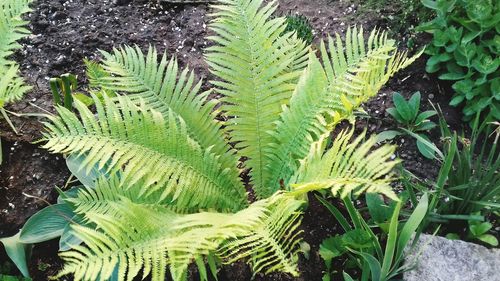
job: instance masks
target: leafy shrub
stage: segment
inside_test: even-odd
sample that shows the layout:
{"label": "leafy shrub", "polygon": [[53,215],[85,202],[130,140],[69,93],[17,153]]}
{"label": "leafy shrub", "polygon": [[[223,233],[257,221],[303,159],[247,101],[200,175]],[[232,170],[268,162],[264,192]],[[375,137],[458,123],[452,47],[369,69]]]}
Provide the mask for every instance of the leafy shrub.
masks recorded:
{"label": "leafy shrub", "polygon": [[285,33],[290,32],[296,32],[298,38],[302,39],[306,44],[311,44],[314,37],[313,33],[313,29],[307,17],[303,15],[287,15],[286,18],[286,26]]}
{"label": "leafy shrub", "polygon": [[433,39],[431,44],[425,51],[431,56],[427,62],[426,70],[430,73],[439,73],[439,79],[453,81],[452,87],[455,93],[449,104],[455,106],[464,104],[463,112],[465,120],[471,120],[479,112],[483,113],[483,117],[490,113],[496,120],[500,119],[500,35],[500,5],[498,1],[492,0],[479,0],[475,1],[467,0],[423,0],[422,3],[427,7],[434,10],[437,15],[435,19],[423,25],[421,29],[433,32]]}
{"label": "leafy shrub", "polygon": [[[218,264],[246,258],[255,272],[283,271],[297,276],[296,268],[303,194],[310,190],[331,188],[334,195],[344,197],[349,193],[377,192],[396,198],[390,186],[392,168],[399,162],[389,160],[395,147],[383,146],[374,150],[375,137],[363,142],[363,135],[350,142],[353,132],[344,132],[325,153],[326,138],[337,123],[352,116],[352,111],[375,94],[392,75],[415,60],[395,50],[394,42],[375,29],[365,43],[362,30],[348,29],[345,42],[328,38],[328,46],[321,44],[321,62],[303,41],[285,32],[285,18],[270,18],[276,7],[275,1],[262,6],[262,0],[226,0],[215,6],[215,18],[211,24],[215,45],[207,49],[207,60],[211,70],[218,80],[212,82],[223,97],[220,101],[208,98],[210,92],[199,93],[202,84],[188,69],[180,70],[176,60],[163,55],[159,62],[154,47],[144,55],[140,49],[126,46],[103,54],[104,60],[100,65],[90,64],[88,74],[93,89],[120,94],[115,99],[103,94],[101,99],[91,91],[96,110],[96,115],[81,101],[74,100],[75,113],[62,106],[57,106],[58,116],[48,116],[43,146],[53,152],[68,154],[68,167],[84,185],[61,193],[60,202],[70,207],[70,227],[60,221],[56,226],[28,222],[20,238],[39,239],[49,229],[63,240],[75,242],[60,245],[72,248],[60,254],[67,263],[59,275],[73,274],[76,280],[132,279],[139,274],[163,281],[168,267],[174,280],[185,280],[189,263],[196,262],[202,279],[207,279],[206,262],[214,275]],[[244,164],[250,171],[250,184],[259,201],[250,203],[239,175],[238,159],[247,158]],[[213,120],[220,111],[228,118],[224,124]]]}

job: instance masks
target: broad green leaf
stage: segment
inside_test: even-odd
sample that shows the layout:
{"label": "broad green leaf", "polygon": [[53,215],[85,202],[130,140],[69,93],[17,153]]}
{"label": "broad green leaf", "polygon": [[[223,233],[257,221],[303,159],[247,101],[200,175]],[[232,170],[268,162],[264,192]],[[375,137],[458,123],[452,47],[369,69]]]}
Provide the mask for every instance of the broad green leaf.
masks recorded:
{"label": "broad green leaf", "polygon": [[403,123],[404,125],[405,121],[402,117],[398,112],[396,109],[396,108],[393,107],[391,108],[386,109],[387,113],[393,117],[397,122],[402,123]]}
{"label": "broad green leaf", "polygon": [[82,164],[83,164],[87,157],[83,155],[79,156],[76,154],[72,154],[66,158],[66,163],[68,168],[75,177],[85,186],[92,189],[95,185],[95,180],[105,173],[105,169],[98,169],[97,165],[93,168],[87,173]]}
{"label": "broad green leaf", "polygon": [[446,73],[439,76],[439,79],[444,80],[457,80],[465,78],[468,75],[461,73]]}
{"label": "broad green leaf", "polygon": [[436,158],[435,154],[435,150],[430,146],[427,144],[431,142],[430,141],[428,137],[424,135],[419,135],[419,136],[427,141],[428,142],[422,142],[421,140],[417,139],[416,144],[419,151],[423,156],[429,159],[434,159]]}
{"label": "broad green leaf", "polygon": [[417,117],[418,111],[419,113],[420,107],[421,95],[419,91],[416,91],[411,97],[408,102],[408,104],[412,113],[412,120],[413,120]]}
{"label": "broad green leaf", "polygon": [[399,215],[402,203],[398,202],[395,209],[391,219],[385,251],[382,265],[381,270],[381,277],[385,279],[388,275],[391,267],[393,263],[394,257],[396,251],[398,232],[399,219]]}
{"label": "broad green leaf", "polygon": [[394,139],[397,136],[402,135],[404,134],[399,131],[395,130],[386,130],[388,131],[384,131],[378,134],[377,134],[376,138],[378,143],[384,142],[385,141]]}
{"label": "broad green leaf", "polygon": [[494,236],[490,234],[485,234],[480,236],[479,235],[478,239],[494,247],[497,247],[499,244],[498,239]]}
{"label": "broad green leaf", "polygon": [[424,121],[425,120],[433,116],[437,115],[437,112],[433,110],[427,110],[429,111],[425,111],[419,114],[415,120],[415,124],[417,125]]}
{"label": "broad green leaf", "polygon": [[469,229],[473,235],[477,237],[486,233],[492,228],[492,224],[488,222],[482,222],[484,223],[473,224],[469,226]]}
{"label": "broad green leaf", "polygon": [[393,101],[396,109],[397,111],[406,122],[412,120],[413,112],[408,103],[401,94],[397,93],[394,93],[393,97]]}
{"label": "broad green leaf", "polygon": [[319,253],[322,258],[326,261],[328,262],[335,258],[340,256],[344,254],[347,250],[343,244],[342,241],[342,237],[340,236],[336,236],[325,239],[321,244],[320,243]]}
{"label": "broad green leaf", "polygon": [[460,240],[460,236],[456,233],[449,233],[444,236],[448,239],[453,240]]}
{"label": "broad green leaf", "polygon": [[[72,223],[68,223],[63,230],[63,231],[59,240],[59,251],[65,251],[69,250],[75,246],[79,245],[83,242],[82,241],[77,235],[76,236],[72,227]],[[81,216],[82,215],[75,215],[72,219],[73,222],[81,225],[85,225],[84,220]]]}
{"label": "broad green leaf", "polygon": [[417,133],[417,131],[421,131],[423,132],[428,131],[436,127],[437,126],[434,122],[427,120],[428,121],[419,124],[415,130]]}
{"label": "broad green leaf", "polygon": [[27,261],[30,255],[32,246],[29,244],[25,244],[20,242],[19,237],[20,233],[18,233],[11,237],[1,238],[0,241],[3,244],[7,254],[17,267],[24,277],[29,277],[29,273],[27,263]]}
{"label": "broad green leaf", "polygon": [[427,147],[439,156],[440,159],[444,159],[444,157],[443,153],[436,147],[437,146],[425,138],[418,134],[416,134],[406,129],[402,128],[403,131],[417,139],[417,141],[419,141],[421,142]]}
{"label": "broad green leaf", "polygon": [[429,202],[427,193],[425,193],[420,200],[414,211],[404,225],[404,226],[399,235],[397,244],[397,248],[396,261],[398,261],[402,258],[404,250],[410,240],[426,216],[427,214]]}
{"label": "broad green leaf", "polygon": [[349,248],[350,249],[360,250],[362,249],[371,248],[373,244],[372,243],[372,237],[369,232],[366,231],[362,229],[354,229],[352,230],[347,232],[341,236],[342,241],[342,245]]}
{"label": "broad green leaf", "polygon": [[353,251],[355,253],[359,255],[368,263],[371,273],[372,280],[381,280],[381,266],[379,262],[375,257],[371,255],[366,253]]}
{"label": "broad green leaf", "polygon": [[369,213],[374,222],[379,223],[383,223],[385,222],[391,217],[393,210],[391,207],[387,206],[383,200],[381,195],[373,193],[367,193],[365,197],[367,206],[369,211]]}
{"label": "broad green leaf", "polygon": [[37,243],[45,241],[61,236],[64,229],[74,216],[73,209],[69,204],[62,203],[49,206],[41,210],[30,218],[23,227],[20,236],[20,240],[24,243]]}
{"label": "broad green leaf", "polygon": [[465,98],[465,96],[458,94],[456,94],[451,100],[449,103],[449,105],[454,106],[456,106],[463,102]]}

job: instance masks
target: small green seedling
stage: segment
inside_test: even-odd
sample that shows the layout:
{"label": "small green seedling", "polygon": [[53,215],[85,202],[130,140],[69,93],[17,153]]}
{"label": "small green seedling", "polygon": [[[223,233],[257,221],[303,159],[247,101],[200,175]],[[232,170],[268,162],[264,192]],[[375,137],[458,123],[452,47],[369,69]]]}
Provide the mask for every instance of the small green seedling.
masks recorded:
{"label": "small green seedling", "polygon": [[76,99],[88,106],[93,105],[93,100],[85,94],[76,92],[77,88],[77,75],[67,73],[62,75],[58,78],[51,78],[49,82],[51,91],[53,96],[55,105],[62,105],[67,109],[71,110],[73,106],[73,100]]}
{"label": "small green seedling", "polygon": [[[472,240],[479,240],[491,246],[495,247],[499,245],[498,239],[494,236],[492,234],[488,234],[488,233],[492,228],[493,226],[489,221],[483,222],[473,220],[469,220],[469,227],[468,238]],[[479,215],[481,213],[477,212],[475,214]]]}
{"label": "small green seedling", "polygon": [[[492,223],[486,221],[472,220],[468,220],[468,228],[466,240],[475,241],[473,240],[477,240],[494,247],[498,247],[499,243],[498,239],[493,235],[488,233],[493,227]],[[449,239],[454,240],[460,240],[460,236],[456,233],[449,233],[445,236]],[[476,212],[471,215],[480,215],[480,212]]]}
{"label": "small green seedling", "polygon": [[429,146],[430,140],[424,133],[436,127],[437,124],[428,119],[438,113],[434,110],[431,110],[420,112],[420,108],[421,96],[420,92],[414,93],[408,101],[400,94],[396,92],[393,96],[394,107],[387,109],[388,114],[390,114],[398,124],[398,130],[388,130],[383,132],[378,135],[378,141],[381,142],[386,140],[390,140],[400,135],[409,135],[417,139],[417,147],[420,153],[425,157],[431,159],[435,158],[434,150]]}

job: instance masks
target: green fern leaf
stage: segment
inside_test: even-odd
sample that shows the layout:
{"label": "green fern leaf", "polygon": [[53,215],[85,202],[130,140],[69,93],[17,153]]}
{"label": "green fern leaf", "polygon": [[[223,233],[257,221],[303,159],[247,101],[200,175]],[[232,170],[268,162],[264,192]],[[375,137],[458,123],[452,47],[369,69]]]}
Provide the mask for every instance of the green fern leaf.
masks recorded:
{"label": "green fern leaf", "polygon": [[33,87],[27,86],[22,78],[18,77],[18,72],[19,66],[14,64],[9,66],[5,66],[0,65],[0,107],[3,107],[5,104],[19,100],[23,97],[25,93],[29,91]]}
{"label": "green fern leaf", "polygon": [[75,280],[107,280],[114,270],[118,269],[119,280],[132,280],[142,271],[143,277],[150,275],[153,280],[165,280],[166,268],[168,264],[174,280],[181,280],[185,277],[188,265],[197,258],[213,254],[219,255],[225,262],[231,262],[235,259],[248,258],[256,270],[264,270],[268,271],[283,270],[295,274],[296,262],[295,249],[297,239],[300,214],[298,210],[303,203],[285,194],[279,193],[268,199],[259,201],[234,214],[210,213],[201,213],[185,215],[177,214],[168,209],[150,208],[132,202],[127,199],[111,205],[115,210],[106,214],[91,212],[85,214],[89,221],[98,225],[96,229],[75,225],[75,233],[88,247],[76,246],[73,250],[59,254],[65,261],[65,266],[58,276],[73,273]]}
{"label": "green fern leaf", "polygon": [[372,137],[363,142],[366,133],[362,133],[351,142],[350,141],[354,133],[354,129],[349,131],[344,131],[338,135],[333,143],[332,147],[323,154],[324,148],[324,144],[323,140],[316,142],[312,147],[310,152],[306,158],[302,161],[299,169],[292,179],[292,187],[296,192],[301,193],[329,188],[331,188],[332,194],[336,196],[344,197],[351,193],[357,195],[366,192],[383,194],[392,199],[397,201],[399,200],[389,184],[394,180],[392,173],[392,169],[401,161],[391,159],[395,152],[395,146],[385,145],[374,150],[373,148],[376,144],[376,137]]}
{"label": "green fern leaf", "polygon": [[30,34],[30,33],[24,26],[29,22],[22,20],[21,16],[26,13],[31,11],[29,5],[33,0],[3,0],[0,4],[0,65],[6,65],[13,62],[7,61],[7,57],[11,55],[14,50],[21,48],[21,46],[17,41],[21,39]]}
{"label": "green fern leaf", "polygon": [[298,45],[292,42],[292,33],[281,35],[286,27],[284,18],[271,18],[271,14],[275,11],[277,6],[275,0],[261,7],[263,0],[222,0],[219,5],[215,5],[214,19],[210,26],[216,35],[208,37],[217,44],[208,48],[207,59],[212,73],[221,79],[212,82],[223,96],[222,110],[231,117],[226,128],[240,155],[248,158],[246,165],[251,169],[250,174],[256,195],[260,198],[265,198],[271,195],[272,191],[266,187],[264,182],[266,169],[270,152],[274,143],[273,136],[269,133],[276,129],[276,123],[282,110],[282,105],[287,103],[293,91],[296,80],[301,73],[295,70],[296,66],[294,61],[301,52],[297,50]]}
{"label": "green fern leaf", "polygon": [[408,59],[405,53],[401,54],[394,52],[395,48],[393,40],[388,40],[385,33],[379,33],[374,29],[366,43],[363,37],[363,30],[348,29],[346,34],[345,47],[338,34],[336,44],[332,38],[328,39],[329,53],[324,44],[320,45],[324,64],[324,68],[314,55],[310,55],[309,66],[303,73],[290,101],[290,105],[285,107],[280,119],[277,123],[275,148],[271,154],[271,160],[266,169],[266,174],[271,175],[266,182],[267,186],[272,187],[274,191],[280,189],[280,181],[287,187],[291,177],[299,166],[299,160],[303,159],[308,153],[312,143],[329,134],[337,123],[349,117],[356,108],[375,95],[394,73],[405,67],[415,60],[420,54]]}
{"label": "green fern leaf", "polygon": [[97,119],[83,103],[75,100],[75,106],[79,113],[81,120],[73,113],[62,107],[57,108],[60,117],[50,116],[50,123],[45,123],[48,130],[44,135],[46,142],[44,147],[55,153],[68,153],[86,156],[85,160],[82,164],[82,169],[91,170],[96,164],[101,170],[106,164],[112,173],[124,168],[122,182],[132,185],[140,181],[144,183],[143,194],[147,195],[162,189],[160,200],[169,199],[176,202],[178,207],[193,210],[201,208],[215,208],[219,210],[238,210],[246,205],[245,191],[240,186],[238,178],[230,177],[226,170],[222,168],[218,158],[208,149],[204,149],[195,141],[189,137],[185,123],[171,111],[166,121],[160,113],[149,109],[144,105],[137,106],[129,99],[125,97],[118,97],[116,103],[105,96],[104,104],[94,97],[97,110]]}
{"label": "green fern leaf", "polygon": [[211,148],[212,153],[220,157],[220,160],[228,170],[237,178],[239,171],[235,168],[237,164],[237,159],[232,151],[225,141],[220,125],[214,119],[216,115],[214,111],[217,101],[207,99],[209,92],[198,94],[201,87],[202,81],[195,82],[195,75],[186,68],[180,72],[175,56],[168,60],[164,53],[159,64],[157,60],[158,56],[155,48],[150,47],[146,55],[137,47],[125,46],[119,49],[114,49],[112,53],[101,51],[105,59],[101,65],[103,71],[97,71],[96,66],[89,63],[89,79],[92,85],[108,90],[127,93],[131,100],[144,102],[150,107],[160,112],[166,117],[169,112],[173,112],[185,121],[190,136],[206,149]]}
{"label": "green fern leaf", "polygon": [[3,0],[0,4],[0,107],[7,103],[19,100],[27,92],[32,88],[25,85],[23,79],[18,76],[18,72],[19,66],[12,61],[8,60],[8,57],[13,54],[14,50],[21,48],[21,45],[17,42],[31,33],[24,27],[28,23],[20,18],[22,15],[30,11],[29,4],[33,1],[29,0]]}

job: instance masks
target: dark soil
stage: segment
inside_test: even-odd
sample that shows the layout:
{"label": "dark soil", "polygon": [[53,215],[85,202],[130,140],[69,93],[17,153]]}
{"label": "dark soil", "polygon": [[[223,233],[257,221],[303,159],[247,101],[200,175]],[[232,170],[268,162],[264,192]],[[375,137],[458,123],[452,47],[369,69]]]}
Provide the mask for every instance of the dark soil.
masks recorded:
{"label": "dark soil", "polygon": [[[20,63],[23,76],[35,88],[22,101],[9,106],[9,110],[19,113],[29,113],[46,111],[53,112],[52,97],[48,88],[48,79],[68,72],[78,75],[80,85],[86,85],[83,58],[98,59],[98,49],[108,51],[121,44],[136,44],[144,50],[150,45],[156,46],[160,52],[176,55],[183,66],[189,65],[201,78],[212,79],[203,58],[202,49],[208,45],[206,38],[209,8],[205,5],[158,5],[146,0],[38,0],[33,5],[34,11],[27,16],[33,35],[22,41],[23,49],[15,54],[14,59]],[[69,175],[62,156],[49,154],[32,142],[41,137],[42,126],[36,117],[11,117],[20,135],[15,135],[4,121],[0,123],[4,159],[0,171],[0,237],[14,235],[31,215],[48,203],[54,203],[57,195],[53,186],[63,186]],[[453,126],[460,126],[458,111],[446,106],[447,97],[443,95],[435,79],[426,75],[424,70],[425,58],[421,58],[412,66],[392,79],[381,95],[364,106],[371,117],[359,120],[357,127],[368,128],[369,133],[376,133],[395,126],[394,122],[385,114],[385,109],[391,106],[391,92],[398,91],[407,97],[416,91],[421,91],[424,99],[440,104]],[[343,33],[351,25],[362,25],[368,31],[375,26],[386,27],[387,21],[377,18],[377,14],[360,15],[360,8],[356,1],[306,0],[281,0],[279,13],[299,13],[309,17],[317,36],[315,41],[335,32]],[[295,278],[282,274],[257,275],[254,280],[292,280],[319,281],[323,275],[324,265],[317,251],[322,240],[341,230],[329,213],[316,200],[312,200],[305,214],[303,226],[305,240],[311,247],[309,261],[301,256],[300,265],[301,277]],[[57,242],[48,242],[35,246],[29,269],[35,280],[45,280],[60,269],[61,263],[57,256]],[[396,140],[399,147],[396,155],[404,160],[405,167],[420,177],[433,179],[437,172],[437,164],[418,155],[414,139],[403,137]],[[246,281],[251,279],[252,273],[243,262],[221,268],[219,280],[236,281]],[[8,259],[0,249],[0,265]],[[407,34],[397,34],[403,42],[408,39]],[[438,135],[432,135],[433,140],[438,141]],[[18,274],[13,270],[10,274]]]}

